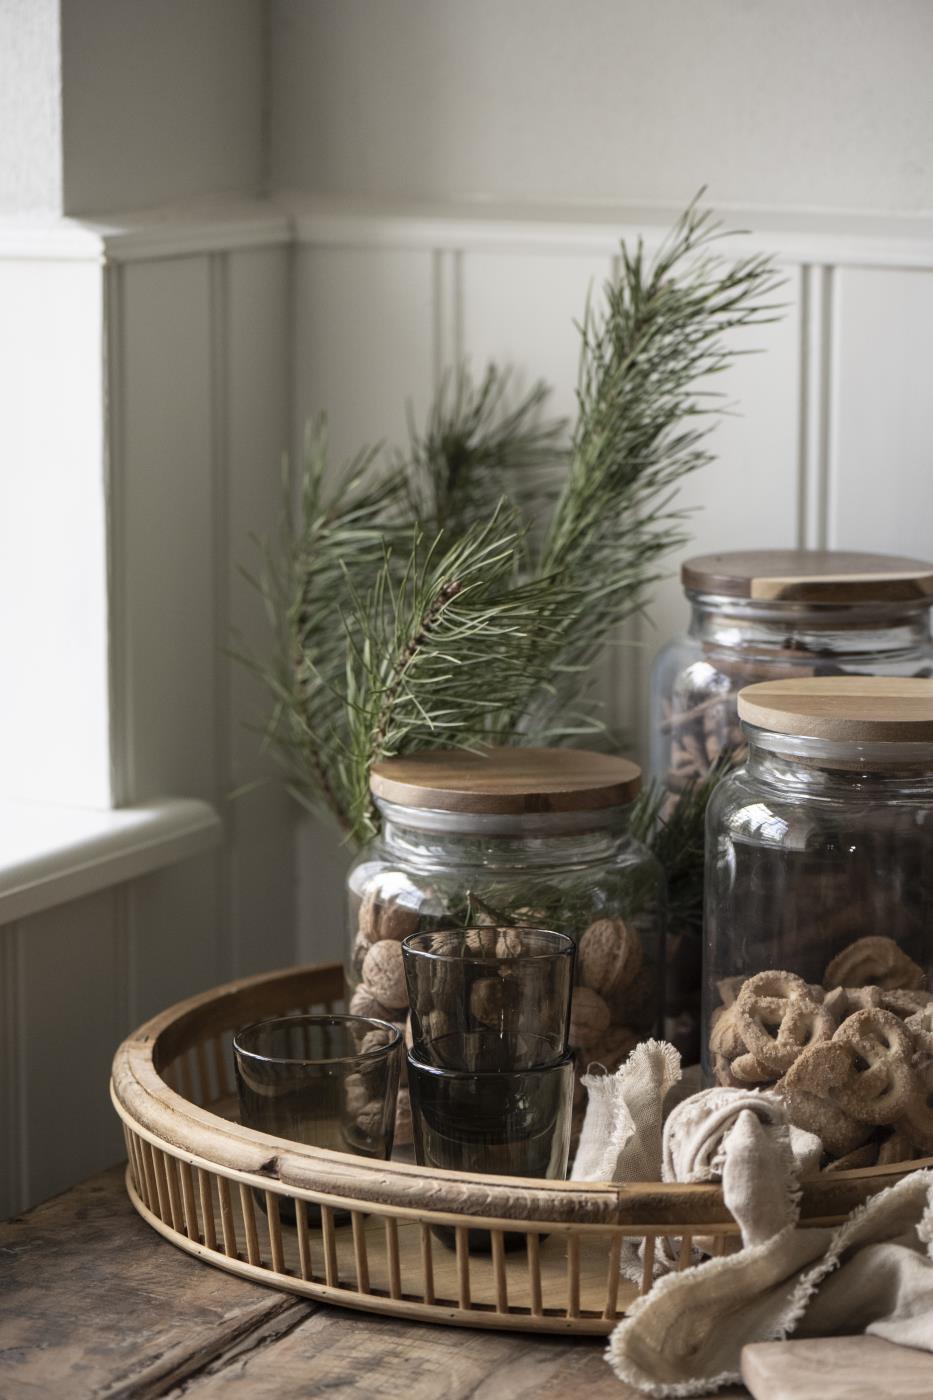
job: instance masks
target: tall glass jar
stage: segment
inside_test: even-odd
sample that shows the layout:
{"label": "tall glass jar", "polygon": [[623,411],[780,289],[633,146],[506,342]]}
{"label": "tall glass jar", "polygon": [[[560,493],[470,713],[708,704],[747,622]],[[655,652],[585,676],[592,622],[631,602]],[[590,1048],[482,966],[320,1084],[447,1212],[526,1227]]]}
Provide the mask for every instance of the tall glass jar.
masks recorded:
{"label": "tall glass jar", "polygon": [[[720,757],[741,758],[745,746],[736,709],[737,694],[744,685],[771,680],[854,673],[900,676],[933,676],[930,610],[933,605],[933,564],[897,557],[839,551],[765,550],[699,556],[683,564],[682,580],[691,609],[689,632],[660,651],[652,675],[651,774],[668,789],[667,813],[688,785],[701,782]],[[699,923],[669,928],[666,1009],[667,1034],[691,1060],[699,1049],[700,928]]]}
{"label": "tall glass jar", "polygon": [[614,1070],[639,1040],[658,1031],[663,975],[663,875],[652,855],[626,832],[627,809],[640,787],[640,769],[623,759],[573,749],[492,748],[479,755],[461,751],[427,752],[383,762],[374,769],[371,786],[382,817],[382,833],[359,857],[350,874],[350,951],[347,969],[351,1010],[402,1022],[408,1014],[399,940],[417,930],[492,925],[550,927],[577,939],[577,980],[572,1009],[571,1038],[580,1066],[596,1061]]}
{"label": "tall glass jar", "polygon": [[[719,783],[708,808],[703,1016],[706,1075],[726,1084],[776,1085],[805,1094],[811,1110],[820,1098],[854,1119],[843,1132],[861,1149],[870,1135],[866,1126],[891,1129],[909,1110],[872,1096],[896,1083],[912,1086],[910,1104],[919,1103],[918,1065],[931,1063],[928,978],[933,968],[933,680],[828,677],[753,685],[740,693],[738,706],[748,744],[746,763]],[[870,1089],[867,1112],[858,1110],[859,1093]],[[875,1063],[874,1078],[860,1078]]]}

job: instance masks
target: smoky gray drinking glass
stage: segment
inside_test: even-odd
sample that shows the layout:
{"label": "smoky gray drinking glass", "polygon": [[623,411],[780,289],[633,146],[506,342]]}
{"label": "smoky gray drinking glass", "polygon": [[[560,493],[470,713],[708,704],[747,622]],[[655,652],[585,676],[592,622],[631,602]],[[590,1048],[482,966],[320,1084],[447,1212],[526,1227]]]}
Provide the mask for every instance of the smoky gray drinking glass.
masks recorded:
{"label": "smoky gray drinking glass", "polygon": [[414,933],[403,939],[402,948],[411,1015],[411,1046],[418,1061],[448,1069],[476,1072],[516,1071],[556,1061],[567,1052],[576,945],[568,935],[546,929],[484,926],[473,929]]}
{"label": "smoky gray drinking glass", "polygon": [[[422,1062],[415,1049],[408,1052],[408,1070],[416,1161],[424,1166],[502,1176],[561,1179],[566,1175],[569,1151],[574,1080],[572,1051],[550,1061],[516,1070],[502,1066],[499,1038],[488,1032],[472,1032],[463,1054],[476,1068],[468,1070],[453,1070]],[[470,1252],[488,1252],[492,1246],[489,1231],[472,1229],[469,1233]],[[518,1232],[505,1232],[504,1243],[507,1249],[524,1246],[526,1236]],[[436,1226],[435,1235],[451,1248],[455,1241],[453,1229]]]}
{"label": "smoky gray drinking glass", "polygon": [[398,1086],[402,1060],[402,1036],[397,1027],[379,1020],[344,1015],[298,1015],[261,1021],[237,1031],[233,1044],[241,1123],[258,1131],[308,1145],[376,1158],[389,1158],[392,1148]]}

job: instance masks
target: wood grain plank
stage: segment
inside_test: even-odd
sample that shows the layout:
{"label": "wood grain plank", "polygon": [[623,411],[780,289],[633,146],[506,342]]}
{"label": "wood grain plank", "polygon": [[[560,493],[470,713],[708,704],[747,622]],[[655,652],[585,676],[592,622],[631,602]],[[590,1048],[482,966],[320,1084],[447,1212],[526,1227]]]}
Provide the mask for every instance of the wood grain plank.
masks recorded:
{"label": "wood grain plank", "polygon": [[307,1317],[315,1307],[194,1263],[180,1253],[160,1243],[134,1212],[125,1194],[121,1167],[103,1174],[0,1227],[0,1392],[6,1400],[36,1400],[45,1396],[149,1397],[162,1394],[264,1322],[282,1316]]}
{"label": "wood grain plank", "polygon": [[301,1302],[198,1263],[157,1239],[130,1207],[123,1188],[122,1169],[112,1169],[0,1229],[0,1392],[6,1400],[43,1400],[47,1396],[107,1396],[109,1400],[148,1400],[180,1394],[202,1400],[222,1395],[227,1400],[300,1400],[326,1393],[369,1400],[374,1394],[413,1400],[550,1400],[585,1394],[593,1400],[634,1400],[635,1392],[620,1384],[605,1363],[603,1339],[528,1336],[427,1326]]}

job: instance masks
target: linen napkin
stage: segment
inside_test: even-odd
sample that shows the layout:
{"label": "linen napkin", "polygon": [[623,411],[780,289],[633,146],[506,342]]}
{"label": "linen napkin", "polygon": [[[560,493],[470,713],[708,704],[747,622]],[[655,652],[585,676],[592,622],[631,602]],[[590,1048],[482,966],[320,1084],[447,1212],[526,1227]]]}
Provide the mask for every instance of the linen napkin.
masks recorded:
{"label": "linen napkin", "polygon": [[664,1102],[669,1090],[681,1079],[680,1054],[671,1044],[650,1040],[637,1045],[620,1069],[613,1074],[588,1074],[581,1080],[588,1093],[588,1104],[576,1157],[571,1175],[572,1180],[631,1181],[660,1180]]}
{"label": "linen napkin", "polygon": [[739,1381],[741,1347],[750,1342],[862,1332],[933,1352],[933,1263],[929,1251],[933,1232],[933,1171],[916,1171],[873,1198],[835,1229],[786,1226],[770,1239],[660,1279],[648,1294],[637,1299],[611,1336],[606,1358],[619,1378],[645,1394],[658,1398],[703,1395]]}
{"label": "linen napkin", "polygon": [[[590,1098],[573,1179],[722,1181],[724,1199],[740,1227],[743,1247],[736,1253],[704,1261],[683,1272],[670,1272],[635,1302],[610,1339],[607,1357],[619,1378],[651,1397],[702,1395],[739,1380],[740,1350],[747,1342],[861,1331],[933,1351],[933,1172],[914,1172],[871,1200],[837,1228],[797,1228],[801,1177],[816,1169],[822,1147],[817,1138],[787,1125],[780,1097],[765,1091],[718,1088],[697,1093],[672,1107],[665,1123],[665,1104],[675,1097],[681,1076],[678,1053],[663,1043],[649,1042],[637,1048],[617,1074],[585,1077]],[[656,1273],[674,1268],[676,1251],[662,1239],[656,1250]],[[635,1275],[637,1261],[623,1249],[622,1272]]]}

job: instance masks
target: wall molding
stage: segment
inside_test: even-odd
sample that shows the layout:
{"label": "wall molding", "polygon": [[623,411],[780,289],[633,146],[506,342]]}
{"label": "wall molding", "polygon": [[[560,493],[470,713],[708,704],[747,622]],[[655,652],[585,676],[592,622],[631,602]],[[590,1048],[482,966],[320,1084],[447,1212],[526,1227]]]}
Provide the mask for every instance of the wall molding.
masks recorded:
{"label": "wall molding", "polygon": [[[0,259],[134,262],[293,244],[338,247],[432,248],[453,253],[465,249],[493,251],[535,250],[568,255],[615,255],[620,239],[665,233],[683,210],[676,206],[505,205],[478,201],[428,206],[330,201],[282,192],[262,201],[218,200],[135,211],[127,215],[35,221],[21,218],[0,218]],[[742,230],[731,245],[737,250],[766,247],[784,262],[842,266],[933,270],[933,217],[922,215],[886,215],[712,205],[726,228]]]}
{"label": "wall molding", "polygon": [[175,798],[136,807],[116,810],[96,810],[10,802],[0,803],[0,848],[4,853],[0,869],[0,926],[41,911],[162,868],[216,847],[221,839],[221,822],[215,810],[205,802],[184,798]]}
{"label": "wall molding", "polygon": [[[592,254],[614,257],[621,239],[643,236],[650,243],[665,235],[682,210],[675,207],[580,209],[570,206],[531,209],[477,204],[430,208],[339,205],[306,199],[289,205],[291,234],[299,244],[316,246],[426,248],[496,252],[535,251],[574,256]],[[738,254],[767,247],[781,262],[858,267],[886,266],[933,270],[933,219],[910,216],[885,218],[855,213],[848,217],[804,211],[790,214],[780,210],[715,207],[725,229],[749,230],[732,236],[729,246]]]}

